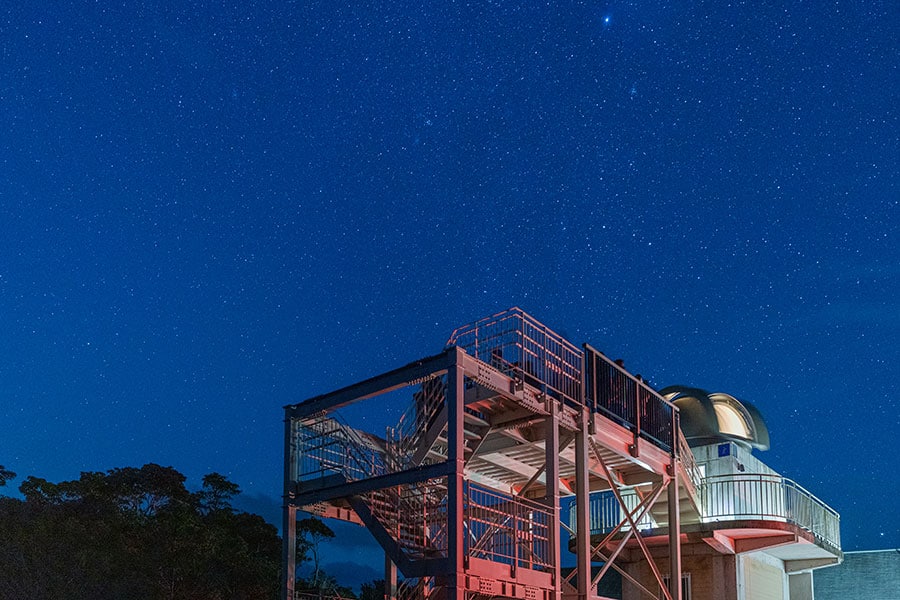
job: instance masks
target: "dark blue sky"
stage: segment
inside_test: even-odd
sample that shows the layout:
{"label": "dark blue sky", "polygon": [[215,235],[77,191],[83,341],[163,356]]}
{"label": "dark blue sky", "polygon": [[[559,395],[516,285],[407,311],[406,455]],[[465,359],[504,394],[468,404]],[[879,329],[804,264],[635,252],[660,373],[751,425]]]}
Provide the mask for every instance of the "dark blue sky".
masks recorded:
{"label": "dark blue sky", "polygon": [[660,386],[679,383],[728,392],[758,405],[769,422],[773,449],[760,457],[841,511],[845,549],[900,547],[896,442],[900,419],[900,72],[900,10],[895,2],[329,2],[170,2],[6,3],[0,17],[0,465],[55,480],[97,470],[152,461],[175,466],[193,479],[213,470],[229,474],[258,506],[277,503],[281,484],[281,407],[440,350],[453,327],[517,304],[577,342],[590,342]]}

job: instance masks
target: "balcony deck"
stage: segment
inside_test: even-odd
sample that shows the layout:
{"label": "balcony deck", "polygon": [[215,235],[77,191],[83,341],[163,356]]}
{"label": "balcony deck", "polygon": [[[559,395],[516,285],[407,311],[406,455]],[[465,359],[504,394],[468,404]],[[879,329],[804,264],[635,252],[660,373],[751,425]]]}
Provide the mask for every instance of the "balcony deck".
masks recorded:
{"label": "balcony deck", "polygon": [[[709,477],[701,480],[699,487],[699,520],[689,523],[682,523],[681,532],[687,541],[702,541],[720,553],[733,554],[761,550],[788,563],[789,568],[798,569],[837,563],[841,558],[840,517],[834,510],[790,479],[770,474],[741,474]],[[617,506],[607,495],[597,494],[591,497],[591,537],[597,543],[618,524]],[[666,520],[647,517],[637,525],[650,546],[664,544],[668,534]],[[637,504],[637,498],[628,495],[628,503]]]}

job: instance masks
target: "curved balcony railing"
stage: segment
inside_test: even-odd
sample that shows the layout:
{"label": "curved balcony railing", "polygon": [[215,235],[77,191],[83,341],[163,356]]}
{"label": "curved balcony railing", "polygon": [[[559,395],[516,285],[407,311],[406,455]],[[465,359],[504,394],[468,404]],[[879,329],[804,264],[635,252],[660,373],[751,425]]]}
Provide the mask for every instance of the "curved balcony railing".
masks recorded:
{"label": "curved balcony railing", "polygon": [[775,520],[791,523],[813,534],[818,541],[840,548],[840,518],[838,513],[794,481],[777,475],[755,474],[714,476],[704,478],[700,490],[701,513],[704,522],[717,522],[735,520]]}
{"label": "curved balcony railing", "polygon": [[[777,475],[757,474],[739,474],[705,477],[699,487],[699,497],[701,518],[704,523],[720,523],[747,520],[774,521],[790,523],[812,533],[818,542],[840,550],[840,518],[837,512],[792,480]],[[589,508],[591,535],[605,534],[614,529],[624,518],[620,507],[610,491],[591,494]],[[667,526],[647,516],[637,524],[640,530]],[[629,489],[622,494],[625,503],[632,510],[639,502],[639,498]],[[570,513],[570,523],[575,524],[573,503]]]}

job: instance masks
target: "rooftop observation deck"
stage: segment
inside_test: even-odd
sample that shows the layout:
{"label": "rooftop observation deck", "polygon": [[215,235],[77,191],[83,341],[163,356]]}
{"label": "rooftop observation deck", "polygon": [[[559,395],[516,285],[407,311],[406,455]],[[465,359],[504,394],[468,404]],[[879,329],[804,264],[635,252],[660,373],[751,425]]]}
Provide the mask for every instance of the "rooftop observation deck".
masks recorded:
{"label": "rooftop observation deck", "polygon": [[[578,348],[520,309],[513,308],[456,329],[449,338],[447,347],[457,347],[511,379],[516,387],[529,395],[559,400],[565,413],[576,415],[586,411],[599,449],[615,449],[620,456],[615,462],[619,474],[629,481],[644,480],[649,472],[661,473],[678,455],[687,459],[688,485],[700,479],[693,458],[679,433],[677,408],[642,380],[587,344]],[[596,481],[591,489],[603,489],[603,481]]]}

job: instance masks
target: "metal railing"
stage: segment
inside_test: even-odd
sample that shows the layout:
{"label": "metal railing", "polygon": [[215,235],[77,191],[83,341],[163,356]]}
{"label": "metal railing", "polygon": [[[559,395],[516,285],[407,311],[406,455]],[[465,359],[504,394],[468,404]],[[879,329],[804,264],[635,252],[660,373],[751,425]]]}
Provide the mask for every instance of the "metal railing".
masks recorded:
{"label": "metal railing", "polygon": [[298,460],[297,481],[304,481],[336,474],[342,475],[349,481],[364,479],[386,473],[385,468],[383,449],[378,447],[374,440],[343,422],[333,412],[331,416],[321,415],[299,421],[295,434],[296,453]]}
{"label": "metal railing", "polygon": [[577,407],[586,403],[592,410],[630,429],[634,434],[667,451],[677,454],[680,449],[675,436],[677,408],[637,376],[632,375],[600,352],[586,345],[581,350],[519,308],[515,307],[456,329],[446,345],[456,346],[511,377],[545,391],[550,395]]}
{"label": "metal railing", "polygon": [[399,545],[413,558],[432,558],[440,556],[447,556],[448,541],[447,516],[447,493],[445,479],[438,478],[422,482],[398,487],[396,493],[397,512],[394,522],[397,527],[395,538]]}
{"label": "metal railing", "polygon": [[679,426],[677,437],[678,451],[677,455],[679,459],[684,471],[688,478],[691,486],[692,496],[695,496],[697,491],[702,483],[702,473],[694,455],[690,448],[689,444]]}
{"label": "metal railing", "polygon": [[431,576],[427,576],[419,578],[408,578],[403,580],[398,583],[397,594],[397,600],[426,600],[432,597],[441,597],[444,590],[444,586],[438,584],[435,577]]}
{"label": "metal railing", "polygon": [[389,461],[393,463],[395,468],[399,470],[415,466],[412,459],[419,446],[444,406],[447,387],[447,379],[445,374],[427,379],[420,384],[418,390],[413,393],[413,400],[396,425],[387,429],[387,445]]}
{"label": "metal railing", "polygon": [[755,474],[712,476],[704,479],[700,489],[703,520],[707,522],[754,519],[765,520],[777,520],[791,523],[813,534],[818,541],[840,548],[840,518],[837,512],[792,480],[777,475]]}
{"label": "metal railing", "polygon": [[450,336],[446,346],[458,346],[468,353],[513,378],[543,390],[550,396],[574,405],[581,405],[583,401],[582,374],[583,355],[580,349],[517,307],[510,309],[456,329]]}
{"label": "metal railing", "polygon": [[306,590],[296,590],[294,593],[294,600],[354,600],[354,598],[342,595],[339,593],[332,590],[320,589],[310,589]]}
{"label": "metal railing", "polygon": [[676,448],[674,416],[678,409],[637,376],[632,375],[600,352],[585,343],[584,347],[586,370],[586,401],[591,409],[630,429],[635,435],[651,441],[663,449],[670,451]]}
{"label": "metal railing", "polygon": [[550,554],[550,529],[552,525],[551,514],[547,507],[532,501],[499,492],[468,482],[466,486],[465,514],[466,550],[469,556],[531,569],[549,567],[554,559]]}
{"label": "metal railing", "polygon": [[[698,488],[702,522],[710,523],[747,520],[776,521],[790,523],[812,533],[818,542],[840,549],[840,518],[837,512],[792,480],[777,475],[757,474],[737,474],[706,477]],[[589,505],[589,521],[592,535],[603,534],[613,530],[624,518],[621,508],[610,491],[591,494]],[[631,511],[640,500],[633,491],[624,490],[623,499]],[[667,525],[658,523],[648,516],[638,522],[638,528],[644,530]],[[575,525],[575,504],[570,508],[570,524]]]}
{"label": "metal railing", "polygon": [[[588,513],[591,535],[606,534],[616,528],[625,518],[622,507],[612,491],[602,491],[590,494]],[[620,493],[628,511],[632,513],[642,500],[632,489],[623,489]],[[637,524],[639,530],[651,529],[658,526],[648,512]],[[573,532],[577,531],[576,522],[576,505],[573,501],[570,507],[569,519],[570,527]],[[632,529],[627,523],[621,529],[625,530]]]}

